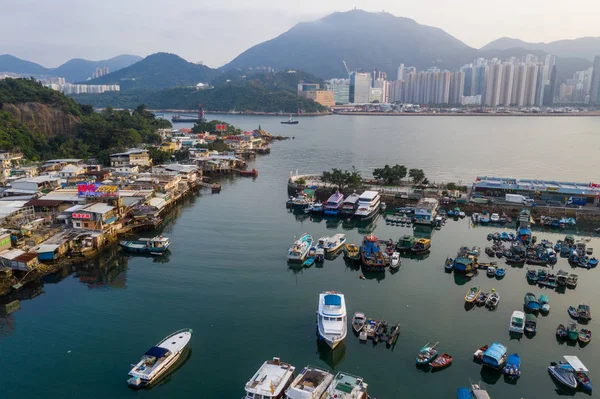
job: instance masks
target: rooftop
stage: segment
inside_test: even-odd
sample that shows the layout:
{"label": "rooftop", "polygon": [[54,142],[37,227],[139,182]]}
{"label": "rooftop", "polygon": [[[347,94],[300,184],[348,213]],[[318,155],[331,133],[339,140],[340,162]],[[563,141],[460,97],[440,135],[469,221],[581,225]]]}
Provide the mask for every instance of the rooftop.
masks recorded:
{"label": "rooftop", "polygon": [[114,209],[114,207],[112,206],[107,205],[103,203],[95,203],[90,205],[89,205],[81,209],[82,212],[88,212],[100,214],[103,214],[110,211]]}
{"label": "rooftop", "polygon": [[521,179],[501,177],[481,176],[477,176],[473,185],[476,188],[484,188],[510,190],[539,191],[553,192],[565,194],[584,195],[600,195],[600,184],[590,182],[586,183],[582,182],[563,182],[551,180]]}
{"label": "rooftop", "polygon": [[133,154],[137,154],[148,153],[148,150],[144,149],[130,149],[126,151],[121,153],[119,153],[111,154],[110,157],[123,156]]}
{"label": "rooftop", "polygon": [[423,198],[418,201],[416,208],[426,209],[428,210],[432,210],[438,205],[438,201],[436,199],[432,198]]}

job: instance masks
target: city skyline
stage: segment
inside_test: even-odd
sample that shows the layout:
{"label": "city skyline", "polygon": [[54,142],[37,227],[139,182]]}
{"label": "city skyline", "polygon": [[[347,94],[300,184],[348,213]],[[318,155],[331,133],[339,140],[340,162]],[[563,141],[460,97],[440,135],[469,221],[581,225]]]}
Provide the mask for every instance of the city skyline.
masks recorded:
{"label": "city skyline", "polygon": [[[249,4],[236,1],[224,6],[211,0],[202,5],[186,0],[180,0],[174,5],[167,7],[155,0],[144,1],[135,0],[125,4],[111,0],[115,7],[105,3],[83,3],[72,0],[61,0],[52,4],[33,0],[18,2],[10,0],[0,18],[0,35],[18,39],[3,42],[0,51],[39,63],[46,67],[55,67],[72,58],[102,59],[125,53],[143,56],[160,51],[173,52],[192,62],[202,62],[212,67],[221,66],[252,46],[280,35],[299,22],[312,21],[336,11],[348,11],[347,4],[337,0],[324,4],[311,0],[301,5],[286,1],[271,5],[260,1]],[[450,4],[440,1],[433,8],[431,4],[398,4],[389,1],[379,2],[376,9],[364,0],[354,5],[367,11],[385,11],[395,15],[413,19],[420,24],[438,27],[475,49],[501,37],[513,37],[529,42],[548,42],[561,39],[571,39],[588,36],[600,36],[600,30],[594,20],[600,9],[600,5],[591,0],[582,0],[579,8],[560,8],[558,1],[519,2],[515,0],[507,0],[502,8],[492,13],[487,12],[486,5],[469,0],[459,0]],[[72,18],[58,30],[51,25],[67,16],[66,9]],[[186,21],[202,21],[201,29],[184,29]],[[259,19],[269,20],[269,24],[255,24]],[[540,15],[539,7],[543,5],[544,13]],[[587,9],[585,13],[578,12],[580,8]],[[519,8],[518,14],[510,11]],[[23,19],[31,22],[22,25]],[[465,24],[465,15],[470,17]]]}

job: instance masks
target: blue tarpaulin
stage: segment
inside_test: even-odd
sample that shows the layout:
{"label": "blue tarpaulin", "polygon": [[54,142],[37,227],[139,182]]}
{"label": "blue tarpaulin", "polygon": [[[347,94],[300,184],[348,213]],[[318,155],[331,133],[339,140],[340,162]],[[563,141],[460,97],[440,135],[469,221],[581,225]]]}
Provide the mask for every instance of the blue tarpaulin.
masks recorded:
{"label": "blue tarpaulin", "polygon": [[332,306],[341,306],[341,297],[338,295],[328,294],[330,295],[325,295],[324,300],[325,305]]}
{"label": "blue tarpaulin", "polygon": [[165,348],[159,347],[151,347],[145,354],[145,355],[150,356],[157,357],[155,358],[160,358],[170,351],[169,350]]}
{"label": "blue tarpaulin", "polygon": [[495,342],[489,348],[484,354],[482,360],[483,363],[489,366],[497,368],[501,366],[501,362],[503,357],[507,351],[506,347],[499,343]]}
{"label": "blue tarpaulin", "polygon": [[457,399],[472,399],[472,395],[470,390],[467,388],[462,387],[464,388],[459,388],[457,392]]}

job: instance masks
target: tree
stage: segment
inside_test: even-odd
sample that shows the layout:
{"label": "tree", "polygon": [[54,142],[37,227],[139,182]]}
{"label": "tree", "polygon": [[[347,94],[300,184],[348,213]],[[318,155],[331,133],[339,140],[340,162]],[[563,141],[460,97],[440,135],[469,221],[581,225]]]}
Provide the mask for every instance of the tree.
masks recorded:
{"label": "tree", "polygon": [[183,148],[183,149],[175,151],[173,154],[174,159],[177,161],[181,161],[188,160],[190,154],[189,149],[185,148]]}
{"label": "tree", "polygon": [[164,151],[158,148],[150,147],[149,149],[149,153],[152,160],[153,164],[157,165],[165,163],[171,160],[171,153],[166,151]]}
{"label": "tree", "polygon": [[376,179],[381,179],[385,180],[387,184],[391,185],[394,184],[398,184],[407,174],[407,168],[403,165],[399,165],[397,164],[393,166],[386,165],[382,168],[378,168],[374,169],[373,174]]}
{"label": "tree", "polygon": [[412,179],[414,184],[418,184],[424,180],[425,178],[425,174],[423,170],[421,169],[410,169],[408,174]]}
{"label": "tree", "polygon": [[350,169],[349,173],[348,178],[346,183],[348,187],[355,188],[361,186],[362,182],[362,177],[360,171],[359,172],[353,164],[351,171]]}
{"label": "tree", "polygon": [[340,191],[345,187],[358,187],[362,182],[361,173],[353,166],[350,171],[333,168],[330,172],[324,171],[322,175],[322,181],[333,184],[333,185],[337,186]]}

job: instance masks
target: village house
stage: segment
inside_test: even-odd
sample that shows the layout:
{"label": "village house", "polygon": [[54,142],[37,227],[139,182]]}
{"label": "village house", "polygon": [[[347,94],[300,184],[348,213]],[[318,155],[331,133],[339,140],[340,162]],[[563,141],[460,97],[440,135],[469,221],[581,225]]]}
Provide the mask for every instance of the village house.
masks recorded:
{"label": "village house", "polygon": [[0,152],[0,167],[3,168],[11,168],[19,166],[21,163],[23,158],[23,154],[21,153],[5,152]]}
{"label": "village house", "polygon": [[20,178],[25,177],[29,178],[38,176],[39,174],[39,168],[36,166],[23,166],[21,167],[13,168],[10,172],[10,177]]}
{"label": "village house", "polygon": [[136,165],[140,166],[145,167],[151,166],[152,162],[148,150],[144,149],[131,149],[125,152],[113,154],[110,155],[111,166],[116,167],[130,165]]}
{"label": "village house", "polygon": [[58,159],[48,160],[40,167],[46,171],[56,171],[61,170],[64,166],[69,165],[83,165],[83,159],[76,159],[66,158],[64,159]]}
{"label": "village house", "polygon": [[6,250],[0,253],[0,262],[4,265],[9,267],[14,270],[29,271],[37,267],[39,263],[38,258],[38,254],[34,252],[26,252],[20,249],[14,249]]}
{"label": "village house", "polygon": [[67,165],[60,170],[59,175],[61,178],[66,179],[72,178],[83,174],[87,171],[84,167],[77,165],[69,164],[71,165]]}
{"label": "village house", "polygon": [[9,195],[20,195],[37,194],[41,192],[48,192],[60,186],[60,178],[48,175],[42,175],[30,178],[22,178],[11,182],[11,188],[5,190],[4,192]]}
{"label": "village house", "polygon": [[93,204],[81,205],[76,205],[65,210],[65,212],[71,213],[72,224],[74,229],[80,229],[101,231],[105,230],[118,219],[117,218],[115,207],[102,203],[91,203]]}

